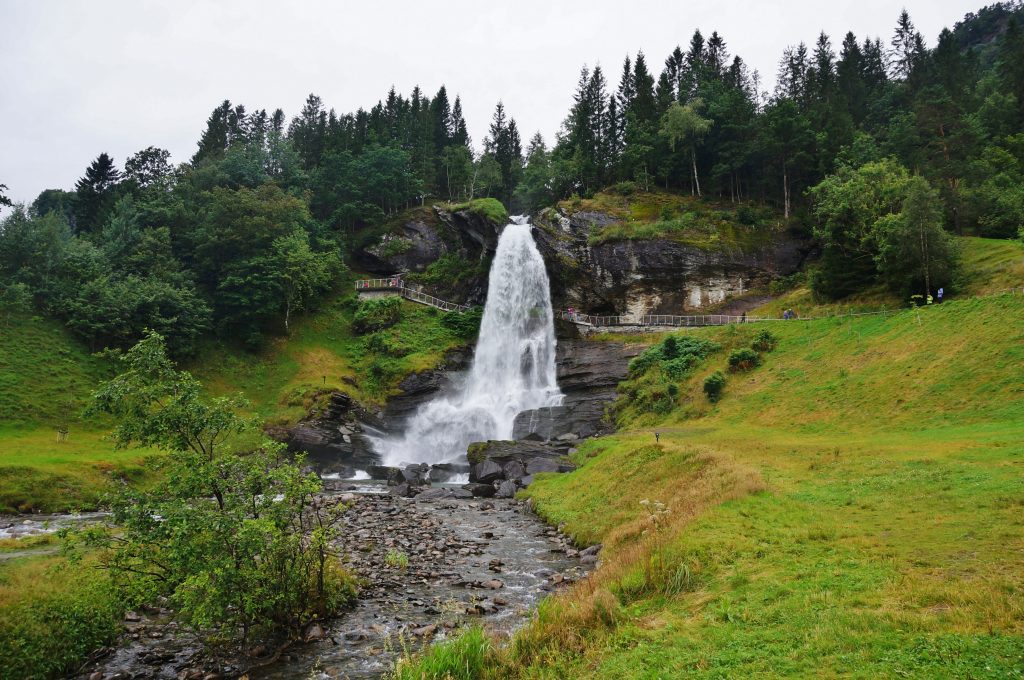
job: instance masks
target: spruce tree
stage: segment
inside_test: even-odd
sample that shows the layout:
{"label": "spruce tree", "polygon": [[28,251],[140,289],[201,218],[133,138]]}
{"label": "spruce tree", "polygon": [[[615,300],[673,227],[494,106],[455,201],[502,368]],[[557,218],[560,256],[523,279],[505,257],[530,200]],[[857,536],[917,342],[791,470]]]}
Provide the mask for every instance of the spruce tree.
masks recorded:
{"label": "spruce tree", "polygon": [[230,100],[225,100],[210,114],[205,128],[198,143],[198,149],[192,159],[193,165],[204,160],[221,158],[228,148],[229,138],[229,119],[232,113],[232,106]]}
{"label": "spruce tree", "polygon": [[112,158],[106,153],[101,153],[86,170],[85,175],[76,182],[76,227],[79,231],[90,232],[98,229],[106,212],[112,204],[112,193],[120,179],[120,173],[117,169]]}

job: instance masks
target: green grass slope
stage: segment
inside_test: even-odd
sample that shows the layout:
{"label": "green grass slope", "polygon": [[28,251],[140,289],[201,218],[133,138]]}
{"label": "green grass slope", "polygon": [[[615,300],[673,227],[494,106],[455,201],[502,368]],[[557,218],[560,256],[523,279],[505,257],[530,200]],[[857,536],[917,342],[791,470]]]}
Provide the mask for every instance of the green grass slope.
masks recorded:
{"label": "green grass slope", "polygon": [[[504,649],[493,650],[478,676],[498,678],[855,677],[1018,677],[1024,673],[1024,296],[971,299],[885,316],[698,329],[691,334],[715,341],[721,348],[675,381],[658,364],[621,386],[631,397],[618,407],[619,433],[585,443],[575,456],[580,469],[568,475],[541,475],[527,491],[538,511],[586,544],[603,542],[602,562],[595,576],[543,604],[534,620]],[[768,327],[779,341],[753,371],[730,373],[720,402],[709,404],[701,387],[707,374],[726,369],[729,352],[750,345],[756,331]],[[661,414],[640,409],[636,404],[662,404]]]}
{"label": "green grass slope", "polygon": [[[11,316],[0,330],[0,512],[62,511],[95,507],[112,483],[145,483],[148,476],[145,460],[153,451],[145,449],[117,450],[105,437],[111,427],[108,422],[83,420],[82,413],[96,385],[115,374],[116,361],[92,355],[57,322],[28,315]],[[447,351],[470,342],[474,330],[437,310],[403,301],[399,321],[392,327],[362,336],[352,332],[352,318],[358,304],[354,291],[347,287],[327,300],[320,310],[295,322],[290,336],[273,339],[261,351],[253,353],[224,344],[206,346],[198,358],[184,364],[215,394],[240,392],[253,403],[253,412],[272,426],[287,426],[321,405],[331,391],[342,390],[368,406],[381,405],[407,374],[438,366]],[[66,423],[70,429],[66,441],[58,441],[58,428]]]}
{"label": "green grass slope", "polygon": [[[91,392],[99,382],[113,375],[112,361],[92,355],[56,322],[29,315],[15,315],[8,319],[0,332],[0,512],[27,511],[61,511],[95,506],[104,490],[119,480],[141,481],[145,476],[142,462],[147,450],[115,450],[112,444],[103,440],[104,424],[84,421],[82,413]],[[65,441],[58,441],[57,429],[67,425],[69,432]]]}
{"label": "green grass slope", "polygon": [[[1024,296],[968,300],[890,316],[772,324],[780,343],[753,372],[730,374],[722,401],[711,406],[699,389],[705,375],[724,366],[728,350],[749,344],[754,326],[701,330],[724,348],[679,384],[675,407],[667,416],[624,410],[625,431],[582,447],[578,473],[544,479],[529,490],[542,512],[585,541],[606,541],[606,563],[594,584],[554,603],[521,641],[515,665],[527,675],[570,677],[733,677],[757,675],[884,677],[1017,677],[1024,668]],[[544,659],[538,630],[550,630],[603,588],[614,595],[612,626],[598,616],[584,621],[582,643],[564,645]],[[634,381],[638,391],[657,389],[668,380],[655,369]],[[664,502],[672,519],[653,523],[641,499]],[[662,433],[655,446],[652,428]]]}

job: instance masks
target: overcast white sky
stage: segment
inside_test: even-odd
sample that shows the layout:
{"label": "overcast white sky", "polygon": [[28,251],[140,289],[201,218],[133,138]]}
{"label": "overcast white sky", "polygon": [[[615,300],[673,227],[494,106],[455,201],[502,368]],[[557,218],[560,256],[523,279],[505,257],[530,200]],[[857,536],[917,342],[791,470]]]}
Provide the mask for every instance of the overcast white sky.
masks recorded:
{"label": "overcast white sky", "polygon": [[581,64],[601,64],[614,88],[624,55],[643,49],[656,76],[674,45],[686,45],[694,29],[721,32],[731,54],[738,54],[771,85],[782,49],[803,40],[811,44],[822,29],[830,35],[836,48],[847,30],[888,40],[903,5],[931,47],[939,32],[988,0],[789,0],[720,0],[713,2],[638,0],[403,1],[283,0],[0,0],[0,183],[8,184],[11,199],[29,202],[44,188],[71,188],[91,160],[106,150],[120,166],[129,154],[151,145],[169,149],[177,163],[190,157],[210,111],[224,98],[252,109],[282,107],[289,118],[298,112],[308,92],[315,92],[340,113],[374,105],[393,84],[406,95],[417,83],[431,96],[443,82],[451,95],[461,94],[470,133],[479,145],[496,101],[502,98],[526,139],[539,129],[549,142],[567,111]]}

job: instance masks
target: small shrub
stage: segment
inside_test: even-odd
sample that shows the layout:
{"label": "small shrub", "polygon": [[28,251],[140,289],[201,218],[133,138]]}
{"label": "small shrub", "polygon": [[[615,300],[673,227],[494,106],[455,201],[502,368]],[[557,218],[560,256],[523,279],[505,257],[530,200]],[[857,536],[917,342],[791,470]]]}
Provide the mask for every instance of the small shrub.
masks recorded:
{"label": "small shrub", "polygon": [[637,183],[632,181],[624,181],[615,184],[608,188],[607,192],[621,196],[629,196],[638,192],[639,190]]}
{"label": "small shrub", "polygon": [[761,329],[755,336],[751,345],[753,349],[759,352],[771,352],[777,345],[777,338],[767,329]]}
{"label": "small shrub", "polygon": [[392,549],[385,555],[385,563],[388,567],[404,570],[409,567],[409,558],[407,554],[398,550]]}
{"label": "small shrub", "polygon": [[753,206],[742,204],[736,211],[736,218],[738,222],[746,226],[754,226],[759,220],[759,215],[757,210]]}
{"label": "small shrub", "polygon": [[800,285],[804,284],[807,280],[807,274],[804,272],[797,272],[788,276],[780,277],[772,280],[769,284],[769,293],[772,295],[780,295]]}
{"label": "small shrub", "polygon": [[730,353],[728,360],[730,370],[734,372],[745,371],[751,370],[760,365],[761,361],[760,355],[752,349],[748,348],[739,348]]}
{"label": "small shrub", "polygon": [[724,389],[726,381],[726,376],[720,371],[716,371],[705,378],[703,385],[703,390],[709,401],[713,403],[718,401]]}
{"label": "small shrub", "polygon": [[679,386],[675,383],[669,383],[666,388],[667,393],[669,397],[673,399],[677,398],[679,393]]}
{"label": "small shrub", "polygon": [[684,378],[689,372],[692,367],[696,364],[697,360],[693,355],[686,355],[667,361],[663,362],[662,367],[664,373],[669,379],[678,381]]}
{"label": "small shrub", "polygon": [[481,307],[475,307],[467,311],[461,312],[452,311],[444,313],[441,318],[441,323],[447,328],[455,332],[459,337],[469,339],[476,337],[479,332],[480,324],[482,319],[483,311]]}
{"label": "small shrub", "polygon": [[412,348],[401,341],[400,338],[394,337],[382,332],[378,332],[368,336],[366,346],[372,353],[398,358],[406,356],[412,352]]}
{"label": "small shrub", "polygon": [[395,325],[401,319],[401,298],[397,296],[389,296],[384,298],[363,300],[358,306],[353,319],[353,327],[356,332],[362,334],[379,330]]}

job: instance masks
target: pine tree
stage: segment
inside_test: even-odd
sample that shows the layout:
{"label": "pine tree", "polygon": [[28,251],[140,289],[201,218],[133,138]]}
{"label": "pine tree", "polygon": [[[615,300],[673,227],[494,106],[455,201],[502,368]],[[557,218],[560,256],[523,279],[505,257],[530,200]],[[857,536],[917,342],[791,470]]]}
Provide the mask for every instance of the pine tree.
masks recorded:
{"label": "pine tree", "polygon": [[1024,58],[1020,55],[1024,54],[1024,29],[1020,25],[1017,16],[1011,16],[1007,25],[1006,30],[998,42],[997,55],[997,72],[1002,83],[1004,91],[1015,96],[1017,105],[1017,123],[1024,123]]}
{"label": "pine tree", "polygon": [[452,132],[452,142],[457,145],[470,146],[471,142],[463,115],[460,97],[457,94],[452,110],[451,122]]}
{"label": "pine tree", "polygon": [[923,39],[916,31],[914,26],[906,9],[903,9],[898,19],[894,36],[891,42],[893,59],[892,63],[893,75],[897,79],[908,80],[911,76],[923,56]]}
{"label": "pine tree", "polygon": [[307,98],[306,102],[299,116],[292,120],[288,130],[288,135],[305,168],[312,169],[318,165],[324,151],[326,138],[327,114],[324,110],[321,98],[311,93]]}
{"label": "pine tree", "polygon": [[111,207],[113,191],[120,179],[120,173],[117,169],[112,158],[106,153],[101,153],[87,168],[84,176],[76,182],[76,227],[79,231],[88,232],[98,230],[105,212]]}
{"label": "pine tree", "polygon": [[193,164],[208,159],[220,159],[227,150],[229,145],[229,120],[233,110],[230,100],[224,100],[211,114],[207,120],[207,124],[198,143],[198,149],[192,159]]}
{"label": "pine tree", "polygon": [[855,35],[849,31],[844,38],[839,59],[836,65],[836,84],[838,93],[842,98],[855,123],[861,122],[866,114],[866,86],[864,80],[864,57]]}
{"label": "pine tree", "polygon": [[430,113],[433,129],[433,135],[435,148],[438,152],[452,142],[452,115],[445,86],[442,85],[431,102]]}
{"label": "pine tree", "polygon": [[705,61],[706,72],[708,76],[716,79],[722,77],[728,58],[728,53],[724,39],[715,30],[708,40]]}

